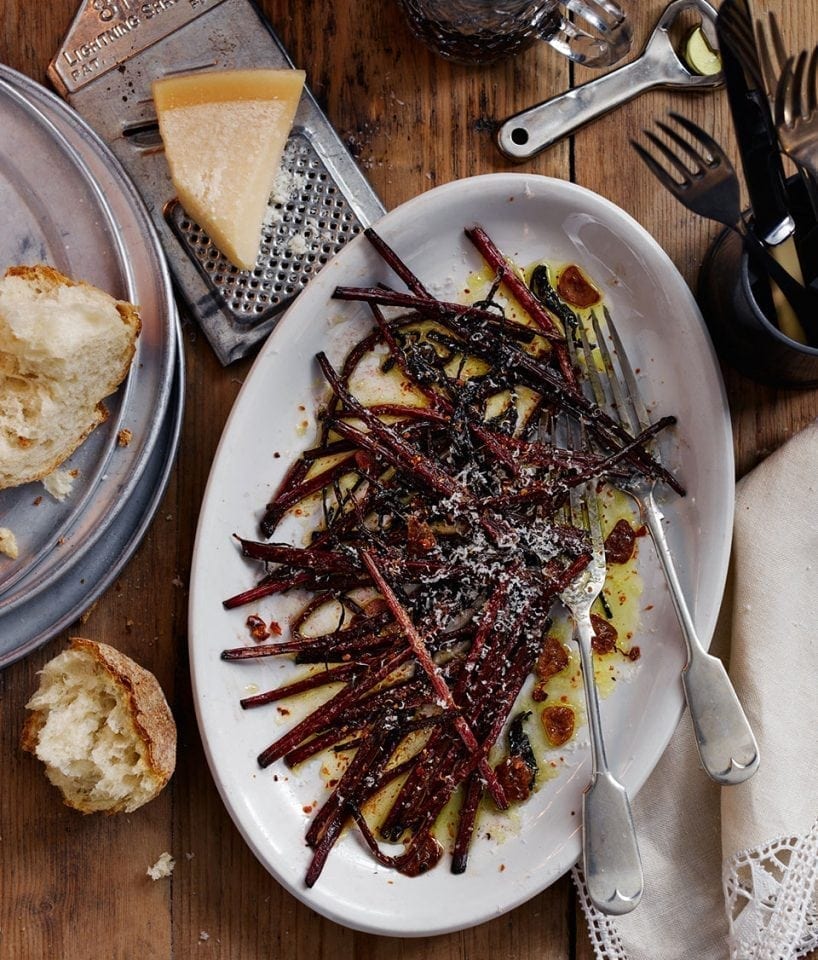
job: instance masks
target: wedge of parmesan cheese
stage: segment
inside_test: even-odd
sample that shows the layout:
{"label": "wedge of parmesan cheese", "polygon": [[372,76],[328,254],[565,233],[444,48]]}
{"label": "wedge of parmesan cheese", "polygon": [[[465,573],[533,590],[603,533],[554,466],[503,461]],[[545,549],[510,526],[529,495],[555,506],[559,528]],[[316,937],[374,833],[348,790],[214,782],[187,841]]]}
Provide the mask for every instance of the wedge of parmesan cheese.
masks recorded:
{"label": "wedge of parmesan cheese", "polygon": [[205,230],[216,247],[239,268],[251,270],[257,261],[261,230],[275,178],[303,88],[306,73],[299,70],[257,69],[192,73],[160,79],[153,83],[153,95],[161,134],[174,186],[184,210]]}

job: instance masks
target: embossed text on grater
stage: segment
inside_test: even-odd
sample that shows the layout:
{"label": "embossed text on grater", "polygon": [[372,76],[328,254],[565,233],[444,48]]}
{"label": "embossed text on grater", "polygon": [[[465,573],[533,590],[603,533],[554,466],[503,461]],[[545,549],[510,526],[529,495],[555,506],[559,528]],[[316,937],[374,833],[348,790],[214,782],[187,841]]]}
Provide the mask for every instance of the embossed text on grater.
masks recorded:
{"label": "embossed text on grater", "polygon": [[171,205],[165,214],[182,245],[222,303],[237,321],[251,325],[261,322],[285,307],[333,255],[364,228],[308,139],[295,130],[287,142],[265,220],[257,263],[251,272],[238,269],[214,247],[204,230],[189,217],[178,202]]}

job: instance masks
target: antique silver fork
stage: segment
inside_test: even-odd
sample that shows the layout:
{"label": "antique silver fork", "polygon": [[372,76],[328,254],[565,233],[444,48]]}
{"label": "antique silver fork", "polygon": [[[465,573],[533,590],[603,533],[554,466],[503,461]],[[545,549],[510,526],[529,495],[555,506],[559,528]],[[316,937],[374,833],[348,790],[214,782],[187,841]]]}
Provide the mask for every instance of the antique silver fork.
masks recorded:
{"label": "antique silver fork", "polygon": [[573,525],[588,532],[592,553],[590,563],[559,597],[573,619],[573,637],[579,650],[591,746],[591,780],[582,797],[583,825],[583,870],[590,899],[599,910],[607,914],[621,915],[634,909],[642,899],[643,875],[635,828],[627,792],[610,770],[605,747],[598,694],[594,674],[592,640],[594,633],[590,616],[592,606],[601,593],[606,577],[604,542],[596,491],[592,482],[570,489],[567,513]]}
{"label": "antique silver fork", "polygon": [[[667,581],[686,645],[687,661],[681,676],[700,757],[705,770],[712,779],[723,785],[736,784],[748,779],[756,770],[759,760],[758,749],[754,736],[722,662],[704,649],[695,627],[663,529],[663,515],[654,497],[655,480],[636,472],[629,478],[617,481],[617,485],[632,497],[650,534]],[[580,323],[579,330],[589,378],[597,403],[604,408],[612,409],[624,428],[634,436],[649,426],[650,422],[634,373],[609,311],[605,307],[604,314],[613,349],[609,348],[596,312],[590,313],[595,342],[605,371],[605,381],[610,391],[610,401],[597,367],[586,332]]]}
{"label": "antique silver fork", "polygon": [[782,149],[795,163],[801,173],[814,212],[818,216],[818,48],[814,48],[808,59],[808,51],[801,51],[797,57],[788,55],[776,17],[770,11],[767,31],[760,20],[757,24],[757,32],[759,56],[769,97],[772,101],[777,134]]}
{"label": "antique silver fork", "polygon": [[774,114],[778,135],[783,149],[800,168],[806,170],[812,178],[813,186],[818,182],[818,47],[814,47],[809,57],[806,50],[801,51],[797,57],[788,57],[775,90]]}

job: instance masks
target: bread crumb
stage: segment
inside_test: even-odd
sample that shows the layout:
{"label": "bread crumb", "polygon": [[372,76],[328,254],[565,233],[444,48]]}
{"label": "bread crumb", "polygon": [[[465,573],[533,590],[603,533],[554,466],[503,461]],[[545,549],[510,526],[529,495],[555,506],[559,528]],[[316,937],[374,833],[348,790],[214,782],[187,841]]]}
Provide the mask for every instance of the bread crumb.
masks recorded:
{"label": "bread crumb", "polygon": [[206,931],[202,930],[199,934],[199,940],[203,942],[210,940],[210,936]]}
{"label": "bread crumb", "polygon": [[18,546],[15,534],[8,528],[4,527],[0,527],[0,553],[4,554],[11,559],[14,560],[18,558],[19,554]]}
{"label": "bread crumb", "polygon": [[120,447],[127,447],[131,442],[133,435],[131,429],[123,428],[118,433],[117,438],[117,442]]}
{"label": "bread crumb", "polygon": [[97,606],[98,601],[94,601],[80,616],[80,621],[83,625],[87,623]]}
{"label": "bread crumb", "polygon": [[43,478],[42,483],[48,493],[58,501],[63,501],[71,494],[73,487],[75,477],[72,472],[62,469],[57,469]]}
{"label": "bread crumb", "polygon": [[171,855],[166,851],[161,854],[156,863],[148,868],[146,875],[150,877],[154,881],[171,876],[175,866],[175,861]]}

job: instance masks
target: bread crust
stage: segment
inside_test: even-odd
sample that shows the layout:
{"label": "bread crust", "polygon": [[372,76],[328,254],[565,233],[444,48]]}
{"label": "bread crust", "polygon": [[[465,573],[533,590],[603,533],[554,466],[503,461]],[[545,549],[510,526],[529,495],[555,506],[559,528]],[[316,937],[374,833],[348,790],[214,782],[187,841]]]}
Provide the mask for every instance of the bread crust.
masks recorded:
{"label": "bread crust", "polygon": [[[175,769],[177,732],[175,722],[162,690],[155,676],[120,651],[107,644],[79,637],[71,637],[70,649],[86,653],[107,672],[127,699],[129,715],[139,736],[146,748],[147,762],[153,781],[152,789],[144,803],[156,796],[167,783]],[[21,736],[21,748],[36,755],[40,731],[45,721],[45,713],[40,710],[33,710],[26,719]],[[64,803],[84,813],[94,812],[91,808],[63,796]],[[127,798],[102,812],[110,814],[124,811],[129,804]]]}
{"label": "bread crust", "polygon": [[[43,479],[55,470],[77,450],[97,427],[108,419],[109,413],[101,399],[96,405],[92,419],[82,433],[69,439],[60,451],[40,470],[26,473],[23,477],[11,477],[5,481],[0,477],[0,490]],[[62,287],[75,287],[88,289],[96,294],[104,292],[84,281],[72,279],[47,264],[9,266],[3,277],[17,277],[32,285],[47,291]],[[104,395],[112,394],[128,374],[136,348],[136,340],[142,328],[142,323],[137,305],[111,298],[124,325],[130,332],[129,349],[124,352],[116,369],[108,373],[108,387]]]}

